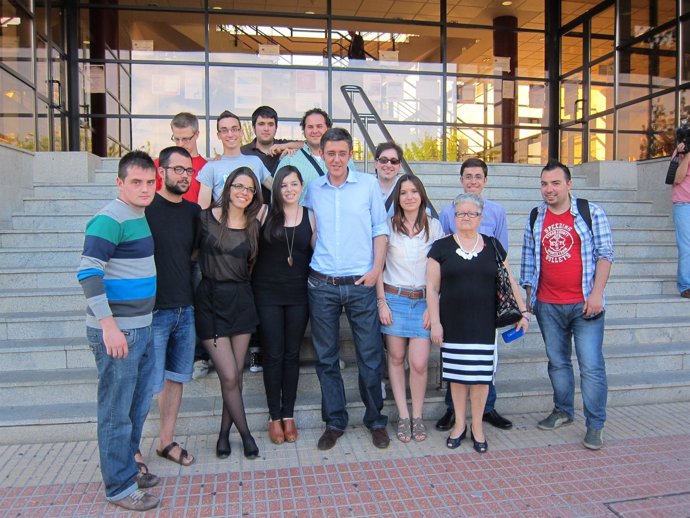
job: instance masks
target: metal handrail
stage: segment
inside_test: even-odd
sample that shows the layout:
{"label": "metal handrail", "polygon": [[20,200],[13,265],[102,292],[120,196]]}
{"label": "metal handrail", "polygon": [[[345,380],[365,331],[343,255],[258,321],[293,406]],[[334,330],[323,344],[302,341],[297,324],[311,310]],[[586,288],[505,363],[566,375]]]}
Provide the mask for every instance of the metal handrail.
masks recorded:
{"label": "metal handrail", "polygon": [[[342,85],[340,89],[344,97],[350,111],[351,117],[351,123],[356,122],[365,142],[365,164],[368,162],[367,147],[373,150],[377,147],[371,137],[368,130],[368,122],[375,122],[379,130],[387,141],[393,142],[394,140],[371,102],[361,86],[355,85]],[[355,104],[354,99],[357,94],[365,105],[369,113],[360,113]],[[401,168],[408,174],[414,175],[415,174],[405,159],[401,156]],[[430,201],[429,208],[432,216],[438,219],[438,214]]]}

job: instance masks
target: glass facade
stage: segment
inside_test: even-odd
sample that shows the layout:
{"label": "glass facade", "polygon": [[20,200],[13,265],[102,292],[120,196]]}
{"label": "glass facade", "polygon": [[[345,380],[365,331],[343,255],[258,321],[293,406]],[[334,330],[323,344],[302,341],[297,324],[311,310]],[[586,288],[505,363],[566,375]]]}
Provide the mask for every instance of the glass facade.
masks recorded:
{"label": "glass facade", "polygon": [[[160,4],[138,0],[0,0],[3,21],[0,36],[0,79],[2,83],[0,141],[35,150],[86,150],[102,156],[118,156],[136,147],[155,154],[169,144],[169,119],[181,110],[193,112],[201,119],[200,151],[209,156],[221,149],[213,130],[216,115],[227,108],[248,121],[254,108],[267,103],[279,112],[278,138],[302,138],[298,123],[304,110],[317,106],[330,112],[336,124],[353,128],[358,158],[365,158],[364,140],[352,120],[340,86],[360,85],[394,138],[405,148],[407,159],[461,161],[474,155],[491,162],[541,163],[554,154],[567,163],[609,159],[638,160],[668,155],[673,147],[675,126],[688,114],[690,0],[612,0],[489,2],[484,0],[406,1],[291,0],[258,4],[244,0],[171,0]],[[349,57],[354,33],[364,38],[363,55]]]}

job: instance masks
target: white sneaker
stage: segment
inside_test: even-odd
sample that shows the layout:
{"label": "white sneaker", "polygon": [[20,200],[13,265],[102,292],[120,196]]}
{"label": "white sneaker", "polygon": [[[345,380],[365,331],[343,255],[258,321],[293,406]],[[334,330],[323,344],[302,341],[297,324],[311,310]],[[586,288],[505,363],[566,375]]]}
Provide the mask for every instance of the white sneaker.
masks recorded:
{"label": "white sneaker", "polygon": [[261,358],[259,352],[254,351],[249,353],[250,354],[249,361],[249,371],[253,373],[258,373],[263,371],[263,368],[261,364]]}
{"label": "white sneaker", "polygon": [[340,359],[339,360],[339,366],[341,370],[345,369],[346,367],[346,362],[344,360]]}
{"label": "white sneaker", "polygon": [[205,377],[209,372],[209,362],[205,360],[198,360],[194,362],[193,367],[192,379],[196,380]]}

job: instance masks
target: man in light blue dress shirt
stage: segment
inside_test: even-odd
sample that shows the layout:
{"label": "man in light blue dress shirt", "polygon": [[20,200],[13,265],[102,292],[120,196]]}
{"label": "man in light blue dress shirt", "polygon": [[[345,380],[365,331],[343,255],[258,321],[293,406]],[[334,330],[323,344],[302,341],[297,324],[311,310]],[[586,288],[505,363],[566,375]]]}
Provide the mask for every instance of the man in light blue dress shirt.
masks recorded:
{"label": "man in light blue dress shirt", "polygon": [[[484,206],[479,232],[497,239],[507,252],[509,248],[506,212],[505,208],[496,202],[484,198]],[[465,193],[472,193],[481,196],[488,179],[488,167],[483,160],[476,158],[470,158],[462,163],[460,174],[460,179]],[[496,391],[494,383],[489,386],[489,393],[482,420],[500,429],[506,430],[512,428],[512,422],[499,414],[494,407],[496,400]],[[436,428],[440,430],[449,430],[453,425],[455,418],[450,390],[447,390],[446,396],[447,412],[436,422]],[[445,234],[451,234],[455,232],[454,204],[452,203],[441,211],[439,219]]]}
{"label": "man in light blue dress shirt", "polygon": [[345,129],[333,128],[325,132],[321,140],[320,147],[327,171],[326,175],[313,179],[308,186],[303,205],[314,211],[317,227],[317,238],[309,272],[308,287],[312,340],[317,359],[316,371],[321,385],[322,399],[322,416],[327,428],[317,443],[320,450],[332,449],[348,425],[345,390],[339,364],[339,319],[344,307],[351,328],[357,355],[360,394],[365,407],[364,424],[371,432],[373,444],[379,448],[386,448],[390,441],[386,428],[388,418],[381,413],[383,406],[381,383],[384,357],[376,301],[376,282],[383,269],[388,233],[385,210],[375,177],[347,167],[352,155],[352,137]]}

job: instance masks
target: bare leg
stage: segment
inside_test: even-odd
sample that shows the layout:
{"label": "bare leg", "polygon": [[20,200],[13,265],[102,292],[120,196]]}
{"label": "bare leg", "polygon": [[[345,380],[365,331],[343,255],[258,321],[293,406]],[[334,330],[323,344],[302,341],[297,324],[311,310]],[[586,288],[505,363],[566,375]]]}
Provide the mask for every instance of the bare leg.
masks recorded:
{"label": "bare leg", "polygon": [[409,338],[408,356],[410,367],[410,388],[412,403],[412,416],[416,418],[423,416],[423,404],[427,386],[428,368],[428,362],[430,347],[430,340],[421,338]]}
{"label": "bare leg", "polygon": [[456,419],[455,424],[450,433],[450,437],[455,438],[459,437],[464,432],[466,425],[466,407],[467,403],[468,387],[467,385],[455,382],[451,382],[450,385],[451,393]]}
{"label": "bare leg", "polygon": [[474,437],[477,442],[484,442],[485,440],[483,429],[483,414],[488,395],[489,386],[484,384],[470,385],[469,393],[471,409],[472,425],[472,432]]}
{"label": "bare leg", "polygon": [[407,338],[385,335],[386,345],[387,343],[388,375],[396,405],[400,418],[410,418],[407,405],[406,390],[406,384],[404,366],[404,361],[407,343]]}
{"label": "bare leg", "polygon": [[[159,450],[164,449],[167,445],[173,442],[174,430],[180,407],[183,391],[183,385],[182,383],[169,380],[165,380],[164,387],[158,399],[160,414]],[[182,451],[181,447],[177,446],[168,453],[175,459],[179,459]],[[187,455],[184,465],[190,465],[194,460],[193,456]]]}

